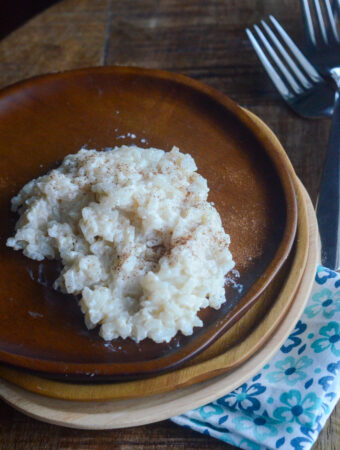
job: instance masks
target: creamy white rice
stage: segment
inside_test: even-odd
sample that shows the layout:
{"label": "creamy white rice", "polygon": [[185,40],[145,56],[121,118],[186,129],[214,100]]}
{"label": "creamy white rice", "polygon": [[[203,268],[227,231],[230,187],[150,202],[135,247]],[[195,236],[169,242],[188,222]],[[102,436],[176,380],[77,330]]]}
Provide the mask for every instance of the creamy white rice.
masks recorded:
{"label": "creamy white rice", "polygon": [[28,257],[40,261],[45,258],[62,260],[63,270],[53,286],[65,293],[81,294],[80,304],[88,329],[100,324],[100,334],[105,340],[130,337],[137,341],[148,337],[158,343],[167,342],[180,330],[185,336],[193,333],[193,328],[203,325],[196,312],[208,306],[218,309],[225,300],[225,275],[235,266],[228,248],[230,240],[223,228],[219,214],[207,199],[209,190],[205,179],[196,172],[197,168],[192,156],[182,153],[175,147],[169,152],[153,148],[144,149],[133,146],[124,146],[105,151],[82,149],[76,154],[67,155],[60,167],[26,184],[12,201],[12,209],[20,214],[14,237],[8,239],[7,245],[23,252]]}

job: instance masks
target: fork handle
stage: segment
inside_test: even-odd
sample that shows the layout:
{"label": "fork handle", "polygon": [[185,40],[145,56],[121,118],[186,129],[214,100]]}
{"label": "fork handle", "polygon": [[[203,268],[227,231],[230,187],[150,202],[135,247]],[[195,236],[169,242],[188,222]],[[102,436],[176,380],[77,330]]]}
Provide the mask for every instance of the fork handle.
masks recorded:
{"label": "fork handle", "polygon": [[340,269],[340,243],[339,239],[340,211],[340,95],[338,92],[332,119],[332,123],[325,163],[320,188],[317,209],[317,213],[318,223],[322,246],[322,264],[329,268],[337,270]]}

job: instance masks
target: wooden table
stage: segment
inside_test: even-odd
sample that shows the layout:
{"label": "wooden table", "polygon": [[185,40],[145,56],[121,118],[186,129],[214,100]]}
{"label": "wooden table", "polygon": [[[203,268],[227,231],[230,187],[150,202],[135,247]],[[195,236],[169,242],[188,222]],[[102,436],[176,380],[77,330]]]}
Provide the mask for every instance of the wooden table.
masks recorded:
{"label": "wooden table", "polygon": [[[319,184],[330,124],[329,120],[308,121],[300,119],[285,107],[272,86],[252,50],[244,32],[244,28],[273,13],[299,43],[302,39],[300,14],[297,0],[139,0],[64,0],[52,7],[0,42],[0,87],[37,74],[98,65],[119,65],[142,66],[180,72],[204,82],[218,89],[263,118],[280,138],[290,157],[298,174],[315,202]],[[7,449],[72,448],[155,448],[159,449],[178,448],[192,449],[197,448],[234,448],[216,440],[177,426],[168,421],[137,428],[107,431],[84,431],[60,428],[33,420],[17,412],[5,404],[0,402],[0,446]],[[340,408],[338,404],[313,449],[336,450],[340,445]]]}

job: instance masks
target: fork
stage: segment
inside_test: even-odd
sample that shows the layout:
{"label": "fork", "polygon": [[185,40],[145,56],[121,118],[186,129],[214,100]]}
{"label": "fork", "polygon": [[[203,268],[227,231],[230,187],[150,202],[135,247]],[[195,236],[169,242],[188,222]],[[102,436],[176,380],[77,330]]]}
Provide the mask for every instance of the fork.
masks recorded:
{"label": "fork", "polygon": [[[335,268],[339,269],[340,263],[339,259],[340,252],[339,247],[340,232],[339,228],[340,218],[340,130],[340,94],[340,36],[337,27],[337,21],[330,0],[314,0],[312,7],[309,0],[301,0],[305,31],[308,44],[308,56],[321,73],[331,77],[338,90],[337,100],[335,106],[335,115],[332,124],[329,145],[320,187],[317,209],[317,215],[325,258],[331,257],[331,264],[334,260]],[[340,1],[336,0],[335,5],[339,11]],[[312,12],[313,10],[315,18],[313,21]]]}
{"label": "fork", "polygon": [[[322,74],[329,75],[335,78],[336,83],[339,76],[337,73],[340,65],[340,36],[337,27],[337,21],[329,0],[313,0],[313,7],[310,6],[310,0],[300,0],[303,13],[304,27],[307,38],[307,53],[308,58],[317,68]],[[336,5],[340,5],[340,0],[337,0]],[[316,19],[313,20],[312,10]]]}
{"label": "fork", "polygon": [[[254,49],[268,74],[277,89],[279,93],[291,108],[298,114],[303,117],[310,118],[320,118],[325,116],[329,117],[333,114],[334,100],[334,92],[325,80],[311,64],[284,30],[279,24],[273,16],[269,16],[271,23],[279,28],[281,38],[295,58],[295,62],[283,46],[277,36],[265,21],[261,21],[262,26],[267,36],[267,38],[258,25],[254,25],[254,29],[259,39],[257,40],[252,32],[247,27],[246,32]],[[275,63],[271,63],[270,58]],[[266,55],[265,50],[270,57]]]}
{"label": "fork", "polygon": [[[275,18],[270,16],[271,27],[264,21],[260,21],[266,36],[256,24],[254,28],[257,38],[248,28],[246,31],[252,45],[269,76],[280,94],[287,103],[295,112],[304,117],[311,118],[328,117],[332,116],[332,125],[325,166],[319,196],[317,210],[319,228],[322,245],[322,261],[327,267],[338,269],[340,264],[339,227],[340,198],[339,193],[340,185],[339,168],[340,134],[340,103],[338,94],[307,59]],[[281,41],[285,44],[290,53],[284,48]]]}

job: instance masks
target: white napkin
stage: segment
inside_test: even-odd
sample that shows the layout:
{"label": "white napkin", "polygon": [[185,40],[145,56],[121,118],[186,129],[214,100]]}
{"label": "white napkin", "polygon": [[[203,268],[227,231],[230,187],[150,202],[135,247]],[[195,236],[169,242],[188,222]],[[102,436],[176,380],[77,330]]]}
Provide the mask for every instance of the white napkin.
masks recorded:
{"label": "white napkin", "polygon": [[311,448],[340,397],[340,274],[319,265],[310,298],[302,316],[297,323],[295,328],[277,354],[257,375],[229,394],[207,405],[173,418],[173,422],[219,439],[240,448],[253,450],[284,449],[304,450]]}

